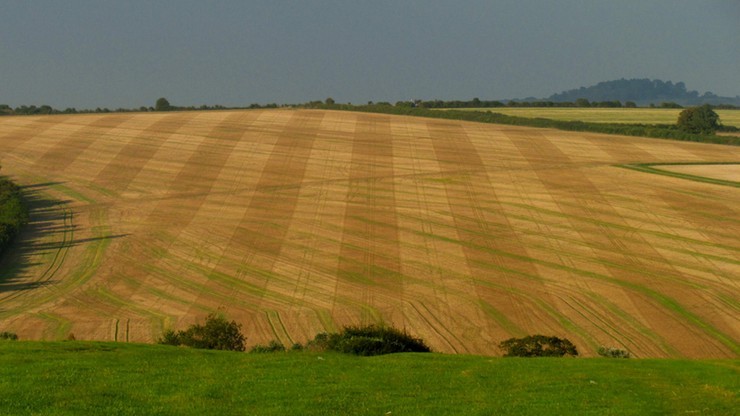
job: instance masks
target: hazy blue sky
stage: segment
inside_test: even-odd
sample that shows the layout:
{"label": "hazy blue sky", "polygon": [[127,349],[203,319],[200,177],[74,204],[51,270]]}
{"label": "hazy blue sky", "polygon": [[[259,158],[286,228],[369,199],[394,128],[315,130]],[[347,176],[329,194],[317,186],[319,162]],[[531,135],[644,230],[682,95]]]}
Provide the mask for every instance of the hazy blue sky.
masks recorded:
{"label": "hazy blue sky", "polygon": [[563,90],[620,78],[652,78],[685,82],[688,88],[731,96],[740,95],[740,0],[459,0],[375,0],[371,1],[325,0],[286,1],[274,0],[145,0],[3,0],[0,11],[0,104],[48,104],[58,108],[133,107],[152,104],[163,95],[174,105],[276,103],[292,103],[332,97],[340,102],[395,101],[403,99],[497,99],[532,96],[543,97]]}

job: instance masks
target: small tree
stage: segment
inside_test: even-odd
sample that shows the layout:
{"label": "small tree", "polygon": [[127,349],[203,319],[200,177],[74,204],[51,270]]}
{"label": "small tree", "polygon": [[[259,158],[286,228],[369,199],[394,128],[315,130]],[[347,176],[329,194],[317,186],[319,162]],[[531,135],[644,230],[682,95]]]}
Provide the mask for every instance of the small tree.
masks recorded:
{"label": "small tree", "polygon": [[325,103],[325,104],[330,106],[335,104],[335,100],[333,98],[329,97],[330,98],[326,98]]}
{"label": "small tree", "polygon": [[521,338],[510,338],[500,343],[499,347],[505,351],[504,357],[561,357],[565,355],[578,356],[577,348],[568,340],[552,336],[534,335]]}
{"label": "small tree", "polygon": [[195,348],[240,351],[245,351],[245,336],[240,332],[241,326],[234,321],[228,322],[224,316],[213,313],[207,316],[206,321],[204,325],[194,324],[184,331],[180,331],[176,332],[172,330],[166,331],[157,343],[169,345],[182,345]]}
{"label": "small tree", "polygon": [[712,110],[711,106],[706,104],[702,106],[690,108],[683,110],[679,115],[677,122],[678,128],[689,133],[700,134],[713,134],[720,126],[718,114]]}
{"label": "small tree", "polygon": [[169,111],[173,108],[169,102],[166,98],[162,97],[157,100],[154,107],[155,111]]}

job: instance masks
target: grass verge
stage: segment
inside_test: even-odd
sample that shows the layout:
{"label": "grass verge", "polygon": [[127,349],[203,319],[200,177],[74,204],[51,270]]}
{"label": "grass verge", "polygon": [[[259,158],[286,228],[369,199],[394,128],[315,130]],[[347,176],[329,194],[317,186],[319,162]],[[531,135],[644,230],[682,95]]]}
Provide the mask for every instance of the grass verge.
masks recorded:
{"label": "grass verge", "polygon": [[578,414],[587,415],[730,414],[740,406],[738,401],[740,360],[706,360],[523,359],[431,354],[401,354],[373,357],[360,357],[337,354],[302,352],[263,354],[251,354],[148,345],[80,342],[7,342],[0,342],[0,407],[6,414],[85,415],[171,414],[340,415],[427,414]]}

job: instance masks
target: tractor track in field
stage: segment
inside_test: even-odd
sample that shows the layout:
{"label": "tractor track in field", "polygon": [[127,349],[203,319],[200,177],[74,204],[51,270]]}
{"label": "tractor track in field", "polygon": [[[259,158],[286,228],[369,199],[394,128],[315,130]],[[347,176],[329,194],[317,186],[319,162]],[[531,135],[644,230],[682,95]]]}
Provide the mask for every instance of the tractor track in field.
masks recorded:
{"label": "tractor track in field", "polygon": [[27,338],[63,338],[72,332],[79,338],[151,341],[165,328],[179,329],[217,310],[243,324],[250,343],[299,342],[350,323],[387,323],[421,336],[439,352],[498,354],[495,344],[508,337],[539,333],[568,336],[589,356],[601,345],[620,345],[640,357],[738,357],[740,340],[738,285],[740,241],[740,191],[736,187],[686,180],[686,174],[650,175],[618,166],[733,162],[740,159],[740,151],[732,147],[384,115],[311,110],[253,110],[247,111],[9,117],[0,118],[0,153],[4,172],[27,184],[49,183],[49,192],[66,201],[56,208],[57,225],[45,224],[50,233],[27,247],[34,262],[15,268],[30,286],[17,292],[0,280],[0,330],[10,329]]}

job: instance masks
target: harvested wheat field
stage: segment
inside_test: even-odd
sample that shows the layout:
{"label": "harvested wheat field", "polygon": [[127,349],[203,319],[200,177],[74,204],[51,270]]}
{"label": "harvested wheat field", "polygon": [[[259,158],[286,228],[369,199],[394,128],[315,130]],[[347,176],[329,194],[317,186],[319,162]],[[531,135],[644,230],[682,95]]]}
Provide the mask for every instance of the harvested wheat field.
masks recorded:
{"label": "harvested wheat field", "polygon": [[287,345],[351,324],[386,322],[423,338],[438,352],[499,355],[496,345],[506,338],[537,333],[569,337],[587,357],[602,345],[627,349],[636,357],[740,357],[740,188],[624,169],[619,164],[710,162],[740,162],[740,148],[735,147],[385,115],[311,110],[232,111],[0,117],[0,161],[3,173],[24,186],[33,206],[32,219],[17,248],[0,264],[0,330],[12,330],[24,339],[85,339],[153,342],[165,328],[181,329],[218,310],[242,324],[250,345],[277,339]]}

